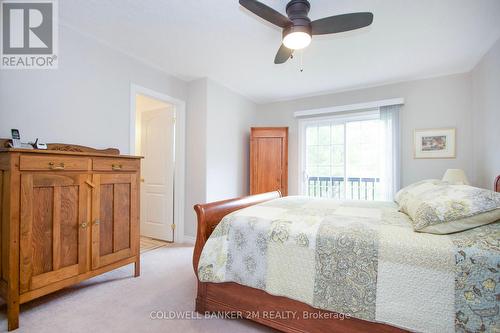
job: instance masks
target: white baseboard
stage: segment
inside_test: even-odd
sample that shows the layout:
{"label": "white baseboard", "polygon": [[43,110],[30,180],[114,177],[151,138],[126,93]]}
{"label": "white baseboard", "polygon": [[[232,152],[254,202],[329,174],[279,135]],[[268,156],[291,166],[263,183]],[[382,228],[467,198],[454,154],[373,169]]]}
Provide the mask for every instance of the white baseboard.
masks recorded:
{"label": "white baseboard", "polygon": [[183,239],[183,243],[190,244],[194,245],[196,241],[196,238],[191,236],[185,235],[184,235]]}

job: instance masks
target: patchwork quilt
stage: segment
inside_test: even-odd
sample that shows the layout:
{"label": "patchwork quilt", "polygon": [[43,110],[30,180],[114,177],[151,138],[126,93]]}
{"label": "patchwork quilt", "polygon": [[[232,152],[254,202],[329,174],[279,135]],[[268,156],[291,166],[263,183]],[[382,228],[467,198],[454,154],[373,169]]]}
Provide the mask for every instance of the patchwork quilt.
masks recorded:
{"label": "patchwork quilt", "polygon": [[231,213],[221,221],[205,244],[198,267],[199,279],[203,282],[234,282],[300,301],[319,309],[329,310],[365,320],[385,323],[415,331],[430,332],[500,332],[500,222],[449,235],[438,235],[414,232],[408,216],[398,211],[397,205],[391,202],[342,201],[315,199],[304,197],[287,197],[270,201]]}

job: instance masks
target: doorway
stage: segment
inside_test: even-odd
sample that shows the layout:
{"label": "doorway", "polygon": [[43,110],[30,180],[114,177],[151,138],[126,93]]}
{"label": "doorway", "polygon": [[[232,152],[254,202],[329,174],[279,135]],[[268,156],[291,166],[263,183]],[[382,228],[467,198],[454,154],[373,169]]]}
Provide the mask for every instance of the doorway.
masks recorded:
{"label": "doorway", "polygon": [[179,193],[183,186],[183,166],[184,160],[183,149],[184,103],[148,89],[133,85],[131,90],[131,153],[145,157],[141,161],[141,179],[140,232],[141,236],[169,242],[182,242],[183,225],[179,221],[183,214],[181,207],[183,206],[183,193]]}

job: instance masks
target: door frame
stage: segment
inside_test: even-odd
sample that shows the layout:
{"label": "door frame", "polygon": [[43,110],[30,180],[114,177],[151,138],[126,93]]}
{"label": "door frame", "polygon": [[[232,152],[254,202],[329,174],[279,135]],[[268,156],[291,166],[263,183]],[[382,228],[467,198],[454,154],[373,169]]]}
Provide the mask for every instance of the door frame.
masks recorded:
{"label": "door frame", "polygon": [[131,83],[130,90],[130,112],[129,153],[133,155],[137,152],[135,150],[136,130],[136,95],[140,94],[163,101],[174,106],[175,118],[175,151],[174,174],[174,195],[173,220],[175,225],[173,242],[182,243],[184,240],[184,197],[185,171],[185,136],[186,102],[159,92],[133,83]]}

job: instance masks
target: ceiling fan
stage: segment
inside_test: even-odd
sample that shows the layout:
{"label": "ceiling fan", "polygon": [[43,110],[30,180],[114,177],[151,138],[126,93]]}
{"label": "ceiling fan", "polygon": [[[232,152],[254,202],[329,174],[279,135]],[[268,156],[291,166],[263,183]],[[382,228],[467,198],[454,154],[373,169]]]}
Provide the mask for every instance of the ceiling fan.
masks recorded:
{"label": "ceiling fan", "polygon": [[368,26],[373,22],[373,14],[369,12],[359,12],[332,16],[312,21],[307,16],[310,9],[310,3],[306,0],[292,0],[287,4],[286,9],[287,17],[266,5],[256,0],[239,0],[240,5],[244,7],[258,16],[283,29],[282,34],[282,44],[278,51],[274,60],[274,64],[281,64],[287,61],[292,55],[294,50],[305,48],[310,44],[313,35],[319,35],[343,32],[357,29]]}

